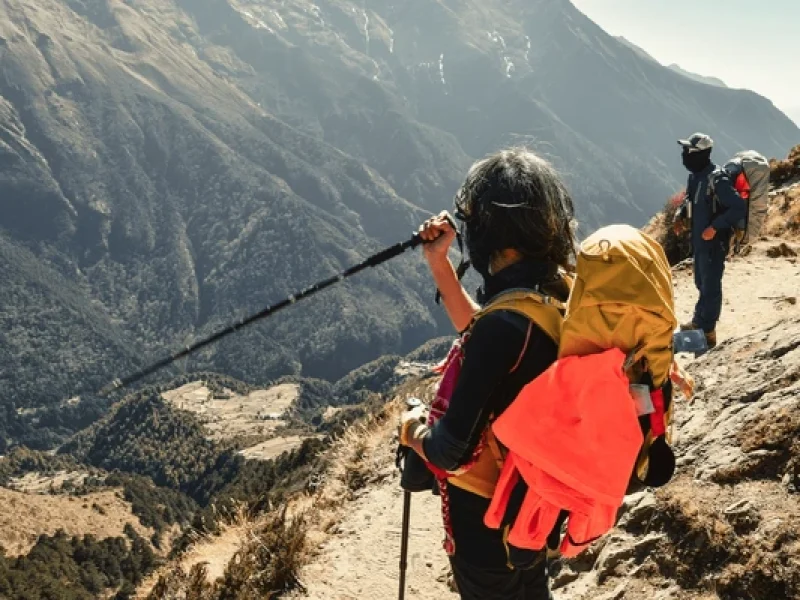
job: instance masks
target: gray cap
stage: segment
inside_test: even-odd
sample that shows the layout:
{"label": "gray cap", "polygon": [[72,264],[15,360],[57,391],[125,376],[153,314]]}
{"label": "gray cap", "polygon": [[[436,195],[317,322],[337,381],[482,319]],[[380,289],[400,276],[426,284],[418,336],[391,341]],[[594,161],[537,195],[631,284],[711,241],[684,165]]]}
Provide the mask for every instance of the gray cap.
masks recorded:
{"label": "gray cap", "polygon": [[678,144],[687,149],[689,153],[703,151],[711,149],[713,146],[713,141],[711,137],[703,133],[697,132],[692,135],[689,139],[683,140],[678,140]]}

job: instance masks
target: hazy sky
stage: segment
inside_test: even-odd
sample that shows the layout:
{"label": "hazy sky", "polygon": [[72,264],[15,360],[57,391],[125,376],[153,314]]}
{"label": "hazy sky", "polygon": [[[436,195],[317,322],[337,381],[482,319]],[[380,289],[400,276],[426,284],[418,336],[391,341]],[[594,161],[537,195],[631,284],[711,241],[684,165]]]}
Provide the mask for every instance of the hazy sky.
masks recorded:
{"label": "hazy sky", "polygon": [[778,107],[800,124],[800,0],[571,0],[578,8],[609,33],[623,36],[645,50],[663,64],[677,63],[684,69],[700,74],[718,77],[731,87],[751,89],[773,101]]}

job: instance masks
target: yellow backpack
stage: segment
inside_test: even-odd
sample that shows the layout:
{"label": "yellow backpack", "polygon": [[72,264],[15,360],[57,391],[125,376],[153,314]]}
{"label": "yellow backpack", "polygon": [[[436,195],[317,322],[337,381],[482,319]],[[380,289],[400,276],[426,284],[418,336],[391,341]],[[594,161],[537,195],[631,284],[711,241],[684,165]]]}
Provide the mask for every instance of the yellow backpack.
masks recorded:
{"label": "yellow backpack", "polygon": [[[678,324],[674,309],[672,273],[662,247],[653,238],[628,225],[611,225],[598,230],[584,241],[579,249],[574,277],[565,275],[565,283],[572,286],[566,307],[554,298],[533,291],[513,290],[500,295],[474,316],[471,326],[481,317],[496,310],[509,310],[522,314],[535,323],[559,345],[559,357],[592,354],[616,347],[627,353],[626,371],[631,383],[647,386],[654,411],[639,418],[644,440],[628,492],[633,492],[646,486],[658,487],[670,481],[675,469],[675,456],[670,446],[673,409],[670,373],[673,363],[673,333]],[[451,484],[488,498],[492,497],[504,456],[489,426],[486,432],[487,450],[471,468],[448,479]]]}
{"label": "yellow backpack", "polygon": [[675,457],[671,448],[672,392],[670,373],[673,363],[673,333],[677,326],[674,304],[672,274],[663,249],[653,238],[628,225],[611,225],[598,230],[581,244],[576,263],[576,278],[569,298],[559,346],[559,357],[591,354],[616,347],[629,354],[625,366],[630,382],[645,386],[645,401],[651,403],[653,412],[639,417],[645,439],[628,492],[647,486],[657,487],[668,482],[675,471]]}

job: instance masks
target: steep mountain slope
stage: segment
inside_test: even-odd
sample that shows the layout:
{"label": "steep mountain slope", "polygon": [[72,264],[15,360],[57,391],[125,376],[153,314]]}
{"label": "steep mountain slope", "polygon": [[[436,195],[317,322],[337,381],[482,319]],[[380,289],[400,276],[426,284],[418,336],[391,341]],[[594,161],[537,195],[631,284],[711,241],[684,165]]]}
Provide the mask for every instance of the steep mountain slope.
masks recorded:
{"label": "steep mountain slope", "polygon": [[[671,70],[686,77],[698,82],[721,87],[728,87],[720,78],[706,76],[691,72],[684,69],[676,63],[665,65]],[[658,63],[656,59],[642,48],[629,40],[622,36],[615,36],[616,39],[633,50],[644,59]]]}
{"label": "steep mountain slope", "polygon": [[[15,252],[29,247],[44,265],[11,269],[8,282],[24,290],[36,285],[36,269],[55,269],[81,289],[98,314],[89,316],[54,314],[43,300],[29,302],[43,329],[59,338],[39,352],[15,360],[25,371],[7,371],[15,386],[30,387],[14,399],[19,405],[52,402],[71,389],[91,390],[103,368],[105,377],[134,363],[120,341],[148,343],[149,355],[172,338],[184,339],[196,327],[208,327],[263,305],[359,260],[382,244],[404,238],[426,213],[399,197],[374,170],[262,112],[253,101],[196,58],[191,48],[173,39],[166,27],[121,3],[50,3],[46,6],[4,2],[1,91],[8,116],[2,178],[3,226]],[[329,292],[324,303],[306,303],[294,310],[295,318],[246,331],[232,344],[221,344],[217,365],[232,373],[255,379],[300,371],[302,359],[310,371],[327,376],[342,374],[377,354],[422,343],[435,323],[416,293],[429,292],[420,275],[401,260],[377,273],[368,273]],[[59,360],[66,344],[94,374],[92,378]],[[86,321],[113,323],[101,344],[85,333]],[[13,319],[10,348],[24,345],[22,322]],[[101,363],[85,348],[104,344],[108,356]],[[49,364],[60,370],[66,384],[45,375]],[[10,300],[8,312],[22,310],[24,295]],[[119,340],[117,325],[128,335]]]}
{"label": "steep mountain slope", "polygon": [[[142,363],[173,344],[182,343],[351,264],[389,243],[404,239],[424,216],[447,206],[469,160],[510,141],[526,141],[551,156],[568,175],[586,226],[617,219],[642,224],[682,178],[673,139],[699,128],[714,134],[723,155],[745,145],[773,155],[800,137],[800,130],[758,95],[702,85],[645,60],[595,26],[566,1],[422,0],[410,3],[284,0],[277,4],[250,0],[1,0],[0,17],[0,241],[10,262],[24,255],[24,267],[6,268],[8,287],[20,292],[4,292],[5,338],[10,353],[2,400],[17,407],[51,405],[74,394],[87,395],[99,382]],[[407,351],[439,332],[444,313],[432,305],[432,289],[418,256],[408,256],[338,286],[189,360],[192,368],[212,368],[252,382],[294,373],[334,379],[377,355]],[[32,350],[26,325],[34,316],[47,341]]]}
{"label": "steep mountain slope", "polygon": [[[295,44],[294,52],[308,44],[311,55],[339,76],[342,54],[357,63],[372,83],[349,78],[356,90],[350,97],[362,97],[369,90],[390,90],[402,96],[407,114],[453,134],[467,153],[473,157],[513,140],[528,140],[552,156],[568,174],[583,210],[582,219],[594,223],[615,218],[641,224],[682,175],[674,146],[675,131],[707,129],[718,137],[722,155],[743,145],[763,148],[766,153],[782,152],[799,134],[793,123],[763,99],[749,92],[711,90],[629,50],[629,46],[606,34],[565,0],[504,3],[442,0],[410,3],[400,7],[379,0],[364,8],[339,0],[310,4],[302,0],[288,0],[274,9],[254,0],[236,2],[241,18],[257,30],[271,54],[281,42]],[[386,107],[345,101],[328,87],[317,91],[302,104],[289,106],[279,100],[297,91],[293,76],[285,78],[284,60],[266,61],[242,42],[232,48],[256,72],[271,74],[269,92],[254,93],[258,100],[287,119],[300,112],[305,123],[336,144],[346,140],[348,151],[380,165],[373,146],[361,147],[369,131],[383,134]],[[217,39],[248,38],[244,28],[221,18],[223,2],[201,1],[206,14],[214,12]],[[382,139],[377,152],[404,162],[403,150]],[[332,35],[337,52],[329,52],[327,39]]]}
{"label": "steep mountain slope", "polygon": [[[3,326],[0,332],[0,360],[3,364],[0,381],[4,395],[24,406],[25,400],[41,392],[43,382],[52,387],[52,400],[71,394],[75,380],[66,376],[70,371],[91,385],[102,385],[99,369],[110,371],[132,360],[138,347],[101,307],[86,303],[86,290],[60,273],[54,267],[39,259],[31,252],[0,233],[0,308]],[[69,340],[82,340],[81,352],[77,353]]]}
{"label": "steep mountain slope", "polygon": [[658,61],[650,54],[642,48],[636,44],[629,40],[623,36],[615,36],[615,39],[622,43],[624,45],[631,49],[636,53],[642,58],[649,61],[658,63]]}

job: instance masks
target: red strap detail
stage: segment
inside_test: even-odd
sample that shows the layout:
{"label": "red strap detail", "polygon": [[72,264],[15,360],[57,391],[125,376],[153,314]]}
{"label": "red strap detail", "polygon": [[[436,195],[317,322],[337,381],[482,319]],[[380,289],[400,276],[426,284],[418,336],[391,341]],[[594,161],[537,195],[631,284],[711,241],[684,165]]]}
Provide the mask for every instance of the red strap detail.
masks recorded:
{"label": "red strap detail", "polygon": [[440,479],[446,479],[451,476],[445,469],[441,469],[429,462],[425,461],[426,466],[431,472],[434,476]]}
{"label": "red strap detail", "polygon": [[445,536],[443,540],[443,548],[448,556],[453,556],[455,553],[455,544],[450,513],[450,501],[447,478],[437,479],[439,487],[441,502],[441,508],[445,532]]}
{"label": "red strap detail", "polygon": [[737,176],[735,183],[735,189],[743,199],[747,200],[750,196],[750,186],[744,171]]}
{"label": "red strap detail", "polygon": [[651,398],[654,408],[654,412],[650,414],[650,426],[653,437],[657,437],[666,434],[665,413],[665,403],[662,389],[651,391]]}

